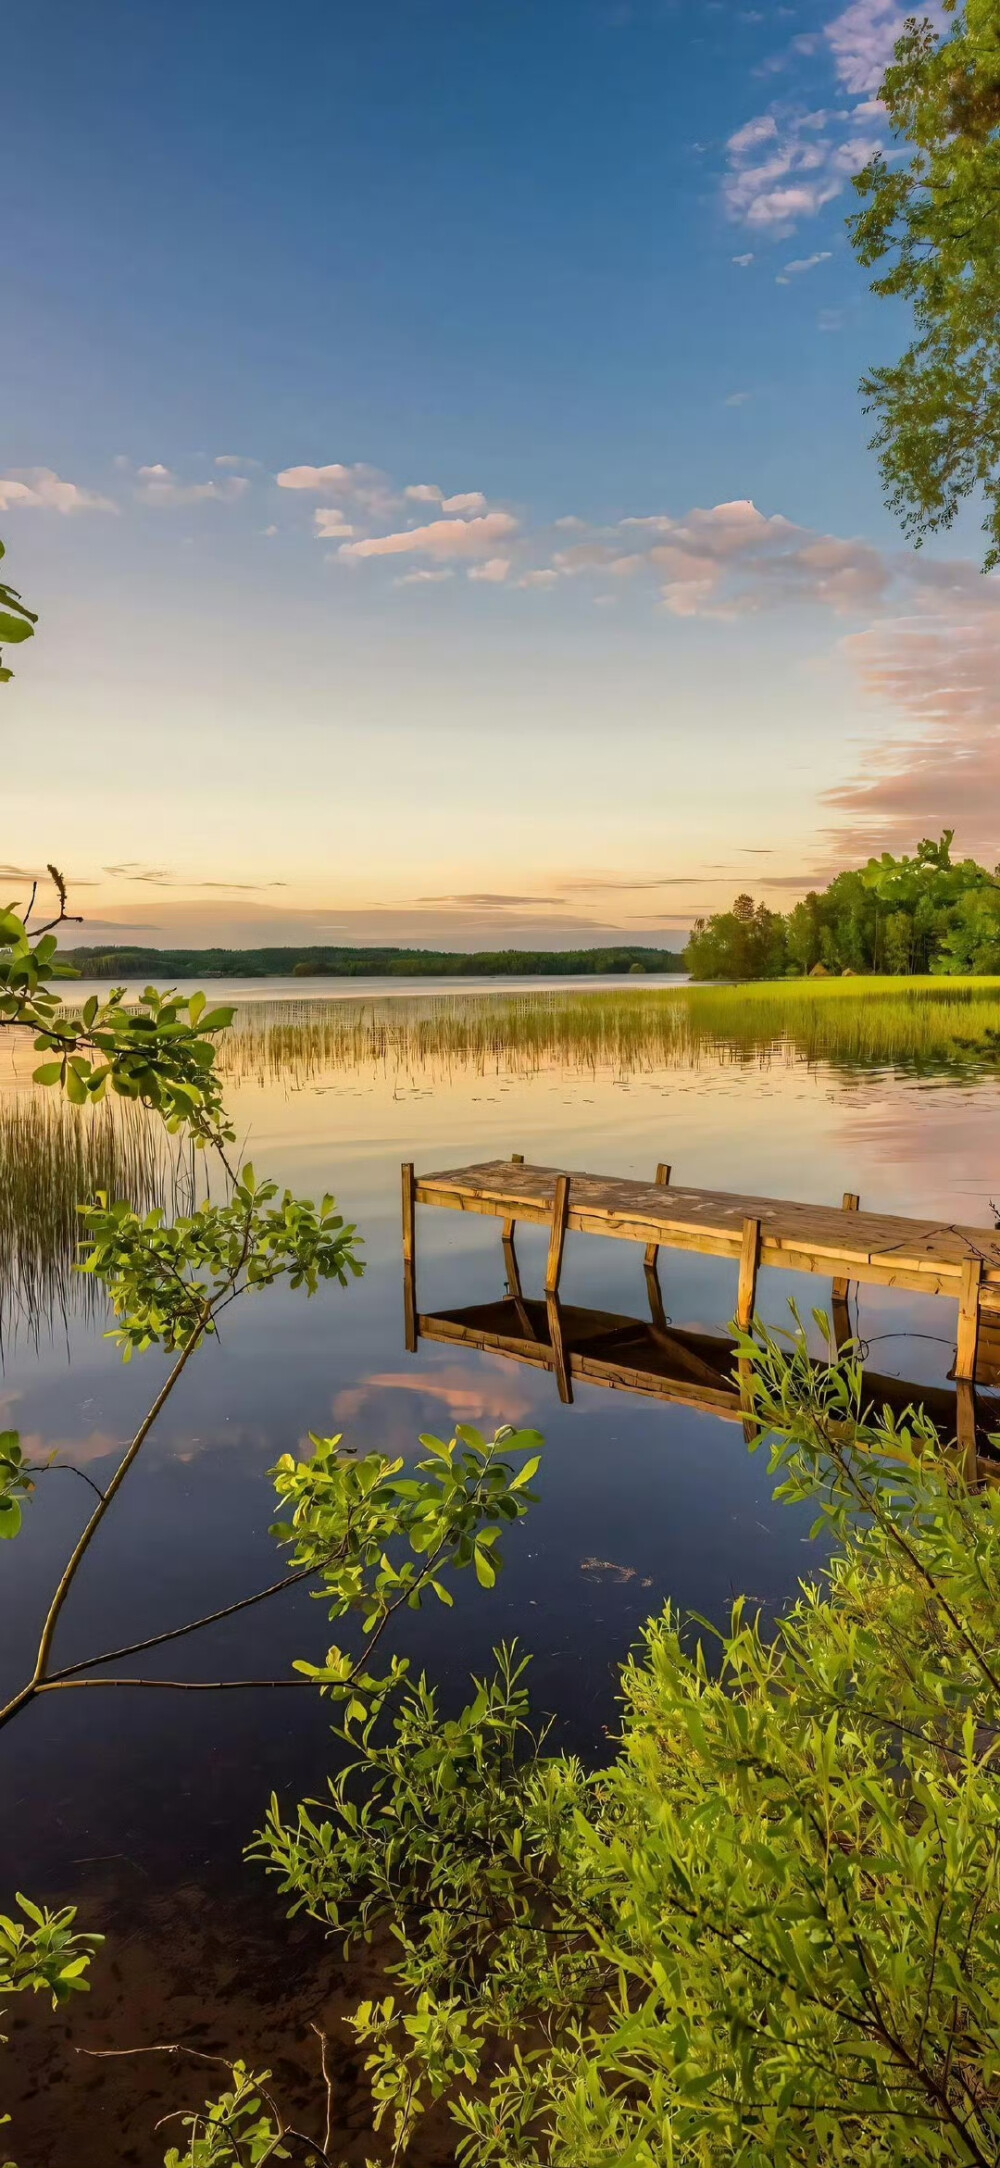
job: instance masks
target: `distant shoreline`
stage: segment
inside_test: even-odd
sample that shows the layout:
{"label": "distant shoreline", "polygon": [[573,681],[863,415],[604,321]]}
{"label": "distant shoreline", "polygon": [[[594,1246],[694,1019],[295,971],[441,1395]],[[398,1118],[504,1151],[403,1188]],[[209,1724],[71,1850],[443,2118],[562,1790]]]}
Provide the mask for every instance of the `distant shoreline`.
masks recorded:
{"label": "distant shoreline", "polygon": [[448,952],[406,949],[264,948],[253,950],[219,949],[165,949],[87,944],[62,950],[61,959],[87,978],[115,980],[204,978],[266,981],[292,978],[304,989],[318,980],[474,980],[678,975],[685,970],[679,953],[635,945],[559,951],[523,950]]}

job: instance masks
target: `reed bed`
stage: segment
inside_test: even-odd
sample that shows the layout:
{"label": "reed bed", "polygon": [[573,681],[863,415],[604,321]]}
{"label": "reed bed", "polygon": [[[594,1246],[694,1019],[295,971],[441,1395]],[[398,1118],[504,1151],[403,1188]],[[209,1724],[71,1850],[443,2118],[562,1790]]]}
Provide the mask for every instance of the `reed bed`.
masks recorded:
{"label": "reed bed", "polygon": [[313,1001],[244,1004],[222,1048],[222,1067],[235,1082],[307,1084],[329,1073],[381,1071],[398,1077],[466,1071],[528,1075],[555,1065],[578,1073],[610,1069],[619,1075],[693,1066],[704,1056],[737,1064],[782,1058],[847,1067],[981,1074],[999,1061],[990,1038],[1000,1030],[1000,980],[837,980],[612,992],[497,995],[477,994],[377,1002]]}
{"label": "reed bed", "polygon": [[167,1212],[184,1208],[192,1194],[193,1171],[187,1156],[143,1108],[121,1100],[90,1108],[74,1108],[53,1093],[30,1090],[0,1095],[0,1335],[5,1341],[22,1328],[32,1337],[72,1311],[87,1313],[102,1297],[92,1280],[72,1273],[80,1234],[78,1206],[102,1189],[144,1211],[160,1204]]}

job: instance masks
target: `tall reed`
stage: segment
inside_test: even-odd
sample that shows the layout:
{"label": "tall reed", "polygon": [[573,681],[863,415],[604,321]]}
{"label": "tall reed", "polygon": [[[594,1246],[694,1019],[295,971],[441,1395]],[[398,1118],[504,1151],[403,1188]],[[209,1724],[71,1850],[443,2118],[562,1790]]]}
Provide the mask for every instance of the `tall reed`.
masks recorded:
{"label": "tall reed", "polygon": [[160,1125],[133,1103],[115,1100],[93,1108],[74,1108],[51,1092],[27,1091],[0,1094],[0,1334],[5,1340],[20,1326],[36,1337],[40,1329],[73,1310],[88,1311],[100,1294],[91,1280],[72,1274],[80,1232],[78,1206],[102,1189],[144,1211],[161,1204],[167,1212],[183,1207],[192,1195],[192,1169]]}
{"label": "tall reed", "polygon": [[735,1063],[786,1058],[849,1067],[981,1072],[995,1062],[988,1035],[1000,1029],[1000,980],[847,980],[722,987],[683,987],[615,992],[450,995],[358,1003],[343,999],[244,1004],[222,1049],[222,1065],[235,1082],[306,1084],[326,1072],[378,1069],[393,1075],[470,1070],[525,1075],[552,1064],[579,1072],[608,1067],[621,1074],[695,1065],[703,1055]]}

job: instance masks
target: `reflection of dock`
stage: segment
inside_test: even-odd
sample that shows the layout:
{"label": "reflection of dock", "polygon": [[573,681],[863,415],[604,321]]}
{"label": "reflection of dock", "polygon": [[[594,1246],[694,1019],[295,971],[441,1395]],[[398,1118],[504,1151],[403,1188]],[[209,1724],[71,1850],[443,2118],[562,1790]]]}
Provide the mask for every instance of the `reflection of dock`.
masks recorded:
{"label": "reflection of dock", "polygon": [[[739,1267],[735,1319],[745,1329],[753,1319],[760,1266],[824,1276],[832,1285],[832,1327],[838,1344],[849,1338],[848,1298],[853,1283],[952,1297],[959,1305],[953,1393],[941,1388],[909,1388],[890,1378],[867,1376],[873,1404],[903,1410],[917,1398],[936,1422],[973,1451],[976,1428],[974,1385],[995,1382],[1000,1361],[1000,1230],[863,1212],[851,1193],[839,1209],[673,1186],[669,1167],[661,1164],[654,1184],[525,1165],[518,1157],[415,1178],[412,1164],[403,1166],[403,1244],[407,1345],[414,1349],[419,1336],[488,1348],[554,1371],[562,1398],[571,1400],[573,1378],[689,1403],[730,1417],[744,1414],[730,1340],[673,1328],[664,1313],[656,1260],[661,1248],[730,1258]],[[416,1206],[420,1204],[500,1218],[509,1296],[502,1301],[428,1316],[418,1313],[416,1286]],[[558,1296],[567,1231],[595,1234],[643,1245],[649,1321],[564,1305]],[[523,1295],[515,1243],[518,1220],[549,1227],[549,1248],[542,1303]]]}
{"label": "reflection of dock", "polygon": [[[564,1352],[569,1378],[690,1407],[731,1420],[745,1421],[748,1411],[738,1377],[734,1341],[727,1335],[713,1335],[671,1325],[666,1331],[643,1319],[569,1305],[560,1305]],[[545,1302],[509,1296],[489,1302],[416,1316],[417,1338],[501,1354],[518,1362],[550,1371],[556,1368]],[[976,1424],[976,1403],[971,1388],[918,1385],[865,1368],[861,1408],[876,1415],[888,1407],[898,1418],[918,1404],[930,1417],[943,1440],[953,1439],[964,1427],[958,1399],[967,1399],[967,1411],[978,1431],[977,1447],[986,1443],[986,1424]]]}

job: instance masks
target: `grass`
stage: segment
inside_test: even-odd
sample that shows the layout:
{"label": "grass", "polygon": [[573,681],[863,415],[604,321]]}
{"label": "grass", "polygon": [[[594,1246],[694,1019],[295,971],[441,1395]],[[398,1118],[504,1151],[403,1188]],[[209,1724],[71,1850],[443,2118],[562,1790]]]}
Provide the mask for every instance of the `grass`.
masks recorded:
{"label": "grass", "polygon": [[427,1073],[427,1069],[525,1074],[556,1064],[578,1072],[608,1067],[623,1073],[696,1065],[702,1055],[731,1060],[787,1057],[837,1066],[982,1073],[999,1058],[990,1051],[989,1034],[1000,1030],[1000,979],[889,979],[780,980],[743,985],[512,995],[469,994],[357,1003],[349,1001],[255,1002],[241,1006],[221,1059],[233,1080],[303,1084],[331,1071],[380,1069],[395,1075]]}
{"label": "grass", "polygon": [[0,1308],[0,1338],[7,1339],[20,1328],[33,1337],[72,1307],[86,1311],[101,1299],[93,1281],[72,1275],[80,1231],[77,1205],[103,1189],[145,1211],[158,1204],[171,1211],[190,1195],[188,1170],[172,1139],[142,1108],[121,1100],[78,1110],[48,1091],[0,1094]]}

